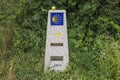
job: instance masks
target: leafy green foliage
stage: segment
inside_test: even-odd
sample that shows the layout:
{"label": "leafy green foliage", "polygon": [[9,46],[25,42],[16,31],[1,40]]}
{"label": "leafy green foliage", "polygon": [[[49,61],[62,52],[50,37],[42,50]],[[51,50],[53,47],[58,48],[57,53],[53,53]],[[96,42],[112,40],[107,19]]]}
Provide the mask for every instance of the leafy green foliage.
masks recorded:
{"label": "leafy green foliage", "polygon": [[[17,0],[19,1],[13,0],[1,0],[0,5],[0,61],[0,80],[42,80],[40,79],[47,80],[65,80],[69,79],[74,80],[118,80],[120,79],[120,64],[119,66],[120,60],[120,24],[120,1],[118,0],[62,0]],[[70,62],[68,68],[63,72],[51,72],[49,71],[46,73],[43,72],[44,63],[45,43],[46,36],[47,18],[48,11],[51,7],[53,5],[57,6],[57,9],[65,9],[67,12],[67,17],[69,46]]]}

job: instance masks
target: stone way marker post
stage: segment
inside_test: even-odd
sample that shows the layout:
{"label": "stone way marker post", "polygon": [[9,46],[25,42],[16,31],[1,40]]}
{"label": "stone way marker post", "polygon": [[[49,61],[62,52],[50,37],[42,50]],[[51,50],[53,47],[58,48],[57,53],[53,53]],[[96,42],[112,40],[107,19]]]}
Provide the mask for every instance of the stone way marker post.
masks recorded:
{"label": "stone way marker post", "polygon": [[46,45],[45,56],[45,64],[44,68],[45,70],[50,69],[52,71],[57,71],[57,70],[61,71],[65,70],[68,65],[69,61],[68,46],[67,30],[66,12],[65,10],[55,10],[55,7],[52,7],[52,10],[49,10],[48,15],[47,31]]}

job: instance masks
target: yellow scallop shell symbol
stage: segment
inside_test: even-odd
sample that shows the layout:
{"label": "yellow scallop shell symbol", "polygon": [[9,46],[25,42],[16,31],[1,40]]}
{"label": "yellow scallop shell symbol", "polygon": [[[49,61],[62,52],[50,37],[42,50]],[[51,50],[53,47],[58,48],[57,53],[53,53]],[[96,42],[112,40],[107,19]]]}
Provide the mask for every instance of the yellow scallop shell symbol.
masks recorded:
{"label": "yellow scallop shell symbol", "polygon": [[52,18],[52,22],[56,22],[57,20],[56,16],[53,16]]}

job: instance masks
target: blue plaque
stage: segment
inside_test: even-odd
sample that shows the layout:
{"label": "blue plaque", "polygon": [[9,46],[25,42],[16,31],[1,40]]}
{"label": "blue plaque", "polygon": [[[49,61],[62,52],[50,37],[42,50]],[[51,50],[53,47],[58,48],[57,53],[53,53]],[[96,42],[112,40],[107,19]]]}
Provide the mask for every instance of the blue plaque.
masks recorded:
{"label": "blue plaque", "polygon": [[63,26],[64,24],[63,17],[64,17],[63,13],[51,13],[50,16],[50,20],[51,18],[50,23],[51,21],[51,26]]}

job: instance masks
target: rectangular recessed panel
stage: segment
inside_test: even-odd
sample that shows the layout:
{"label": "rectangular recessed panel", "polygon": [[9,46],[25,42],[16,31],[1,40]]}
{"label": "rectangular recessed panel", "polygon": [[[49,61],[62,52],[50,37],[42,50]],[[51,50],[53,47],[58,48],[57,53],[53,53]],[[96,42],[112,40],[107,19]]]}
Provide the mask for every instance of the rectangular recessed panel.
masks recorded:
{"label": "rectangular recessed panel", "polygon": [[63,61],[63,56],[51,56],[50,59],[52,61]]}
{"label": "rectangular recessed panel", "polygon": [[54,46],[63,46],[63,43],[52,43],[49,45]]}

